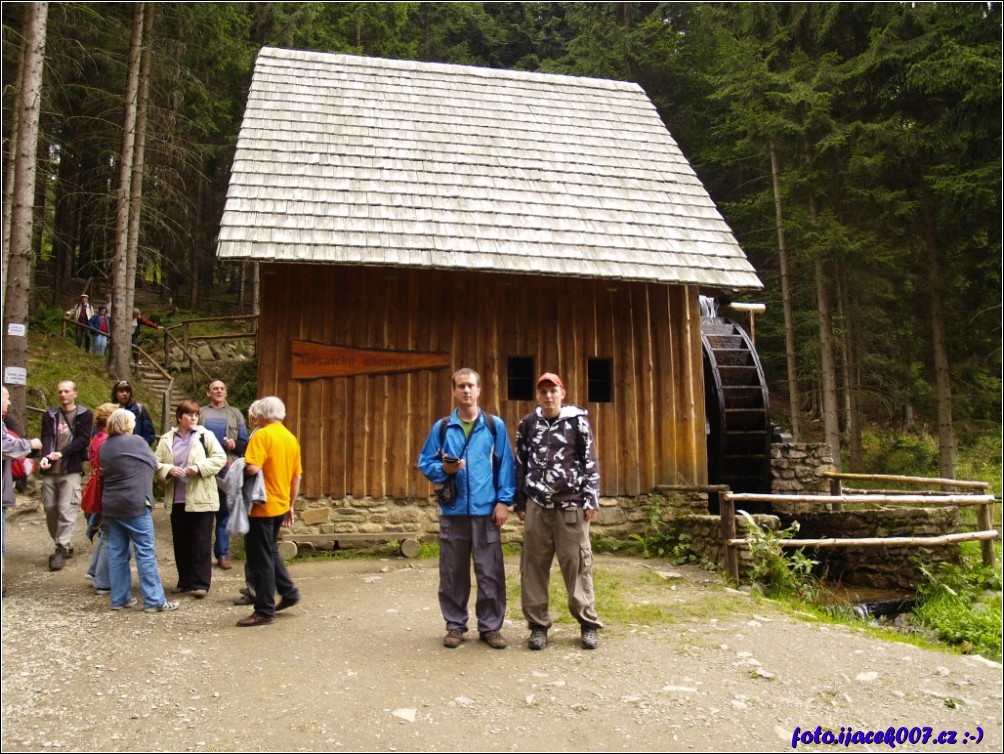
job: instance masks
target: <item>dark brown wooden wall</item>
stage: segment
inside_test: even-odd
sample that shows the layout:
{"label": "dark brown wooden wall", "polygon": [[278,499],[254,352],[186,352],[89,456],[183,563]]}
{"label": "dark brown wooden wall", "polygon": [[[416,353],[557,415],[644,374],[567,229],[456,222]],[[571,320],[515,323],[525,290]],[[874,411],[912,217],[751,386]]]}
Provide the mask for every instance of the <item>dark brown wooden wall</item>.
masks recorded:
{"label": "dark brown wooden wall", "polygon": [[[707,468],[698,294],[695,287],[478,273],[334,266],[262,264],[259,337],[259,395],[276,394],[287,403],[287,425],[301,441],[304,465],[303,494],[307,497],[412,497],[430,494],[430,487],[416,468],[417,455],[434,422],[452,409],[451,372],[467,365],[482,376],[481,407],[504,418],[513,441],[517,422],[535,406],[532,401],[507,401],[507,361],[510,356],[533,356],[537,372],[558,371],[567,386],[567,401],[588,408],[598,444],[603,496],[646,494],[657,484],[706,483]],[[403,374],[291,380],[291,341],[296,339],[349,347],[449,352],[452,368]],[[615,390],[612,403],[586,403],[587,358],[612,358]]]}

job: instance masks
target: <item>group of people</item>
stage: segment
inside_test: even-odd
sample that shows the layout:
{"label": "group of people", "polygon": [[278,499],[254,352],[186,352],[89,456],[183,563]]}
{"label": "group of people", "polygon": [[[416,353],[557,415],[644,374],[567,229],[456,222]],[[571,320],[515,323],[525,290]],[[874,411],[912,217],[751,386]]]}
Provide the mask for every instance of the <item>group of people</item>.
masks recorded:
{"label": "group of people", "polygon": [[540,650],[546,647],[552,622],[548,609],[550,569],[556,556],[567,588],[569,613],[579,623],[581,647],[595,650],[602,625],[595,608],[589,524],[599,513],[599,466],[591,428],[584,408],[564,402],[567,394],[560,376],[546,371],[536,382],[537,407],[519,422],[513,454],[503,420],[479,409],[480,377],[472,368],[458,370],[452,377],[454,411],[433,425],[417,460],[420,470],[435,486],[439,500],[440,585],[439,600],[447,631],[442,643],[448,648],[460,647],[468,630],[471,559],[477,583],[476,616],[479,639],[497,650],[508,646],[501,630],[506,610],[506,590],[500,531],[512,508],[524,525],[521,565],[521,609],[529,627],[528,649]]}
{"label": "group of people", "polygon": [[[112,387],[112,401],[91,410],[77,404],[77,385],[67,380],[58,384],[59,405],[44,412],[40,440],[15,439],[4,428],[4,507],[14,504],[10,465],[13,459],[37,451],[42,475],[42,503],[54,549],[48,560],[49,570],[60,571],[74,554],[73,536],[78,502],[87,516],[87,534],[95,542],[87,575],[98,594],[108,595],[113,611],[139,604],[132,592],[130,557],[134,554],[144,611],[153,613],[175,611],[180,603],[167,598],[157,565],[153,522],[155,476],[163,480],[170,519],[178,581],[171,594],[205,598],[211,587],[213,556],[221,570],[231,570],[228,525],[230,507],[223,481],[230,467],[249,480],[248,490],[261,489],[245,500],[238,482],[235,504],[242,505],[248,519],[246,589],[234,604],[254,604],[254,613],[238,622],[239,626],[260,625],[274,620],[275,612],[295,605],[301,598],[277,552],[280,525],[292,523],[292,502],[298,494],[301,472],[299,442],[282,424],[286,410],[281,400],[272,396],[254,402],[248,412],[252,433],[239,410],[227,404],[227,386],[219,379],[209,383],[207,404],[201,407],[191,399],[180,402],[175,411],[176,427],[157,438],[148,410],[134,399],[131,384],[123,380]],[[91,462],[87,487],[82,487],[84,460]],[[10,398],[4,387],[4,415]]]}
{"label": "group of people", "polygon": [[[9,440],[4,430],[4,505],[8,501],[9,458],[40,450],[43,508],[55,547],[48,568],[58,571],[74,553],[72,540],[84,460],[91,460],[91,483],[101,486],[96,510],[89,503],[87,531],[98,539],[87,574],[100,594],[108,594],[113,610],[138,604],[131,595],[130,544],[134,550],[144,611],[172,612],[180,603],[167,599],[157,568],[152,517],[155,475],[165,482],[178,578],[171,594],[204,598],[211,589],[213,556],[221,569],[230,569],[228,516],[245,513],[246,587],[234,603],[254,606],[253,612],[236,623],[243,628],[273,623],[276,612],[296,605],[302,598],[278,553],[279,529],[292,524],[302,473],[300,446],[285,424],[285,405],[274,395],[251,403],[247,423],[239,410],[228,405],[226,384],[216,379],[208,385],[206,406],[186,399],[176,406],[176,426],[157,439],[147,410],[134,400],[129,382],[115,383],[111,401],[92,412],[76,403],[76,386],[70,380],[58,384],[59,405],[44,413],[41,440]],[[548,643],[550,568],[556,556],[567,589],[569,613],[579,623],[581,647],[596,649],[601,622],[595,607],[589,527],[599,512],[599,466],[591,427],[585,409],[565,402],[567,393],[559,375],[545,371],[536,382],[537,407],[519,421],[513,453],[503,419],[480,410],[480,375],[467,367],[452,375],[454,411],[434,424],[418,458],[418,468],[434,484],[439,502],[439,601],[446,628],[444,647],[459,648],[468,630],[472,559],[477,583],[476,618],[480,640],[500,650],[508,645],[501,631],[506,611],[506,584],[500,532],[512,508],[524,526],[521,566],[521,608],[529,628],[528,648],[541,651]],[[4,388],[4,412],[9,402]]]}
{"label": "group of people", "polygon": [[[95,308],[89,301],[89,294],[83,293],[78,301],[65,315],[76,322],[75,335],[75,346],[98,355],[105,355],[111,332],[111,322],[107,305],[102,304]],[[139,325],[145,325],[154,329],[159,327],[156,323],[142,316],[139,308],[134,308],[132,315],[131,341],[133,345],[138,344]]]}

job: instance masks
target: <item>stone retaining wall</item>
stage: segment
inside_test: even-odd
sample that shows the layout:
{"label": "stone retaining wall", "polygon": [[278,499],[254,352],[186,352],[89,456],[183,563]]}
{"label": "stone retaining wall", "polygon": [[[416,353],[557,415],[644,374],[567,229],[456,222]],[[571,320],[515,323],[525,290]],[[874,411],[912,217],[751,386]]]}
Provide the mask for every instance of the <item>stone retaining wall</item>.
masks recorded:
{"label": "stone retaining wall", "polygon": [[[438,507],[433,499],[383,499],[346,497],[341,499],[326,498],[311,500],[301,498],[296,501],[297,519],[291,534],[359,534],[368,533],[379,534],[400,533],[405,537],[433,543],[438,535]],[[626,540],[633,534],[643,534],[647,528],[662,525],[685,514],[707,512],[706,494],[655,493],[633,497],[600,498],[601,513],[591,526],[591,535],[616,541]],[[522,541],[522,525],[512,513],[502,532],[504,542]]]}
{"label": "stone retaining wall", "polygon": [[[890,589],[912,589],[926,581],[921,568],[933,569],[941,562],[960,562],[959,546],[954,544],[931,547],[911,546],[883,547],[855,547],[820,549],[809,555],[820,562],[820,569],[828,579],[851,585]],[[848,538],[901,537],[931,537],[959,531],[961,523],[960,510],[953,507],[932,508],[898,508],[878,510],[849,510],[798,515],[800,530],[797,537],[802,539],[831,537]]]}

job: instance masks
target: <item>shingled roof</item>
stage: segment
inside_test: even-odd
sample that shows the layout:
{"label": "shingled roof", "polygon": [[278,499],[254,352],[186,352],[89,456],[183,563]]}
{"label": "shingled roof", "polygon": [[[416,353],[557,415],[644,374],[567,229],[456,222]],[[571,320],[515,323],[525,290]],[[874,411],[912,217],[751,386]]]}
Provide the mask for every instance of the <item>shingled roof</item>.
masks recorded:
{"label": "shingled roof", "polygon": [[693,284],[725,290],[763,287],[718,210],[640,87],[626,82],[267,48],[259,54],[235,156],[217,252],[222,259],[474,270]]}

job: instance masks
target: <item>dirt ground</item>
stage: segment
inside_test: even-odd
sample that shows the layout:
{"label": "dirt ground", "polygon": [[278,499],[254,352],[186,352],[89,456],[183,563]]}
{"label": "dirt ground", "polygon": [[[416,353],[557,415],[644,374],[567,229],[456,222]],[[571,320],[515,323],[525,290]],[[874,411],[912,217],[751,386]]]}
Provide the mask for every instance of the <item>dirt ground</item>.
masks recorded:
{"label": "dirt ground", "polygon": [[[470,637],[457,651],[441,647],[443,627],[436,599],[436,562],[398,558],[292,562],[291,571],[305,598],[270,626],[242,629],[233,624],[250,610],[230,603],[243,581],[242,568],[214,572],[214,588],[204,601],[185,599],[177,613],[149,615],[139,610],[111,611],[84,581],[89,549],[81,531],[77,554],[60,573],[44,568],[51,547],[40,515],[30,513],[9,525],[2,621],[2,751],[670,751],[791,751],[794,730],[854,731],[932,729],[928,745],[896,744],[895,749],[1002,751],[1002,672],[999,664],[872,638],[857,630],[784,614],[767,603],[722,587],[711,573],[648,560],[598,556],[596,569],[618,575],[619,597],[627,604],[661,606],[678,617],[672,623],[628,624],[609,621],[596,651],[580,650],[575,625],[558,624],[545,651],[529,652],[518,604],[511,604],[504,632],[511,646],[500,652]],[[170,587],[175,579],[166,514],[155,514],[162,579]],[[886,744],[852,743],[849,750],[889,750]],[[507,577],[518,582],[518,560],[508,559]],[[933,743],[942,731],[955,731],[955,743]],[[799,743],[797,749],[825,751],[833,746]]]}

